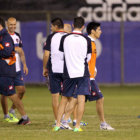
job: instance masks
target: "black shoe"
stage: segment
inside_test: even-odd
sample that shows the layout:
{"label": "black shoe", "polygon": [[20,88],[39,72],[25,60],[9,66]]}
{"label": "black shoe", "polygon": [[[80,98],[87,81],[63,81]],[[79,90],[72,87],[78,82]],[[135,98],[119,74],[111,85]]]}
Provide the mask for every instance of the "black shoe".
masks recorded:
{"label": "black shoe", "polygon": [[28,117],[27,118],[25,121],[22,117],[17,124],[20,125],[26,125],[31,123]]}

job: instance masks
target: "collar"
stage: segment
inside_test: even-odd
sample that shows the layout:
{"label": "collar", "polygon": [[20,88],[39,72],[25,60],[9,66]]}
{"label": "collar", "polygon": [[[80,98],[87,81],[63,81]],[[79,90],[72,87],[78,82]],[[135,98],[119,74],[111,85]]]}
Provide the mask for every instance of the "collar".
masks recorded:
{"label": "collar", "polygon": [[92,41],[96,42],[95,41],[95,39],[88,35],[88,36],[91,40]]}
{"label": "collar", "polygon": [[82,32],[81,31],[73,30],[72,34],[73,33],[78,34],[82,34]]}

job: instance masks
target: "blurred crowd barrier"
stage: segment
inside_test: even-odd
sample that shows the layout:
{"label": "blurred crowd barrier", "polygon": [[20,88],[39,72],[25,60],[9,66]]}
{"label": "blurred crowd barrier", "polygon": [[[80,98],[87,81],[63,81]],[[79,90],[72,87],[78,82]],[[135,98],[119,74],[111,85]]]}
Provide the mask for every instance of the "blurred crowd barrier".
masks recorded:
{"label": "blurred crowd barrier", "polygon": [[[140,84],[140,61],[139,63],[140,57],[140,21],[136,20],[137,21],[131,19],[129,14],[125,12],[121,12],[115,16],[115,13],[110,13],[107,10],[106,14],[101,16],[99,15],[97,19],[94,14],[94,18],[88,15],[92,13],[87,12],[85,16],[86,24],[91,21],[95,20],[101,23],[102,34],[100,39],[96,40],[97,50],[97,76],[96,78],[99,84]],[[50,29],[50,25],[51,19],[57,17],[61,17],[64,21],[64,23],[68,23],[72,25],[73,18],[78,15],[79,16],[83,16],[81,11],[85,9],[79,9],[79,11],[20,11],[0,11],[1,15],[6,18],[13,16],[17,18],[18,22],[17,26],[17,30],[21,35],[28,67],[29,68],[29,72],[28,76],[24,77],[25,83],[31,83],[35,84],[40,83],[45,83],[45,79],[42,75],[42,67],[43,51],[43,47],[47,37],[51,33]],[[86,36],[86,27],[84,33]],[[109,21],[109,17],[111,18]],[[139,14],[140,17],[140,11]]]}

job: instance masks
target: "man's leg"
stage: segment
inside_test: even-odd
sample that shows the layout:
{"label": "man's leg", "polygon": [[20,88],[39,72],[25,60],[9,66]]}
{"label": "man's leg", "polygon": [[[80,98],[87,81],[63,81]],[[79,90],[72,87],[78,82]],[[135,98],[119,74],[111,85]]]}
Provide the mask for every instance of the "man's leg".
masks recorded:
{"label": "man's leg", "polygon": [[11,117],[8,115],[8,104],[7,97],[3,95],[1,95],[1,103],[4,116],[4,120],[5,118],[8,122],[10,120],[6,119]]}
{"label": "man's leg", "polygon": [[56,126],[60,127],[60,124],[62,116],[65,110],[65,108],[68,102],[68,97],[62,96],[60,104],[58,110],[57,121]]}
{"label": "man's leg", "polygon": [[114,128],[113,128],[108,124],[105,122],[104,115],[104,108],[103,107],[104,97],[101,98],[97,100],[96,101],[96,110],[100,120],[101,124],[100,125],[100,129],[103,130],[114,130]]}
{"label": "man's leg", "polygon": [[[15,86],[17,95],[19,98],[20,99],[22,99],[24,95],[25,91],[25,86]],[[17,107],[13,104],[12,103],[11,109],[15,109]]]}
{"label": "man's leg", "polygon": [[101,98],[97,100],[96,101],[96,110],[98,115],[101,122],[101,123],[104,122],[105,122],[104,115],[104,110],[103,105],[104,101],[104,97]]}
{"label": "man's leg", "polygon": [[[71,114],[74,110],[75,108],[76,103],[77,105],[77,98],[75,98],[71,97],[68,104],[66,108],[65,117],[64,115],[64,119],[66,122],[69,118]],[[76,113],[77,113],[77,112],[76,111]]]}
{"label": "man's leg", "polygon": [[55,93],[57,94],[52,94],[52,106],[55,119],[56,121],[57,119],[58,110],[59,104],[59,93]]}
{"label": "man's leg", "polygon": [[85,102],[85,95],[78,95],[78,99],[77,110],[77,120],[75,128],[79,128],[80,126],[80,122],[82,118],[84,112]]}
{"label": "man's leg", "polygon": [[22,116],[26,115],[24,108],[24,107],[21,100],[19,98],[17,94],[12,94],[14,95],[8,96],[12,101],[21,115]]}
{"label": "man's leg", "polygon": [[13,94],[10,96],[8,96],[12,101],[21,115],[22,117],[19,121],[18,123],[19,125],[23,125],[30,124],[30,121],[27,115],[26,116],[26,111],[25,113],[24,107],[22,102],[19,98],[17,94]]}
{"label": "man's leg", "polygon": [[77,103],[76,105],[73,112],[73,121],[76,120],[77,116]]}

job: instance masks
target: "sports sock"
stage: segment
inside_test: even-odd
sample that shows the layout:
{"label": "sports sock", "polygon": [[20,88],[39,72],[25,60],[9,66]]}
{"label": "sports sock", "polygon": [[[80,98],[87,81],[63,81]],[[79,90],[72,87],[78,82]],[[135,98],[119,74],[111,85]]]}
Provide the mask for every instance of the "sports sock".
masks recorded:
{"label": "sports sock", "polygon": [[22,116],[23,119],[25,120],[29,117],[26,115]]}
{"label": "sports sock", "polygon": [[15,111],[12,107],[9,111],[9,113],[15,114]]}
{"label": "sports sock", "polygon": [[101,122],[100,125],[104,126],[106,123],[107,122]]}
{"label": "sports sock", "polygon": [[74,120],[72,121],[76,123],[76,120]]}
{"label": "sports sock", "polygon": [[5,114],[4,117],[4,119],[9,118],[10,118],[9,114]]}

